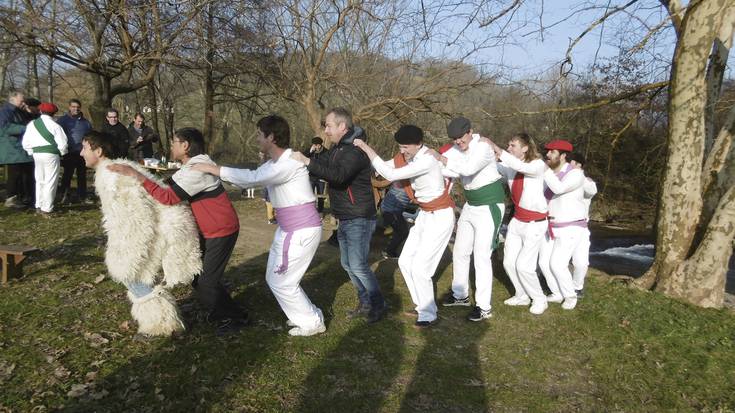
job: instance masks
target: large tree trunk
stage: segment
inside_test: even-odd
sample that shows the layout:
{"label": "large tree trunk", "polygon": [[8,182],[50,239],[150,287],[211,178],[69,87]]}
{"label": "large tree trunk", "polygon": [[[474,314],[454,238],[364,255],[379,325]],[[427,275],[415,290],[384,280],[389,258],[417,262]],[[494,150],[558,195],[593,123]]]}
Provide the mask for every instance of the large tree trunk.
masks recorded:
{"label": "large tree trunk", "polygon": [[[657,290],[700,306],[719,307],[723,301],[725,275],[735,233],[733,222],[735,203],[732,186],[723,194],[711,219],[702,216],[704,201],[703,174],[703,162],[709,154],[705,152],[706,140],[705,114],[708,96],[703,92],[716,77],[707,74],[708,58],[717,38],[729,44],[732,37],[731,2],[724,0],[704,0],[691,5],[683,18],[673,62],[670,86],[668,146],[668,156],[660,202],[657,231],[657,250],[653,266],[636,284],[645,287],[653,287]],[[705,225],[704,236],[694,238],[699,225]],[[723,171],[721,166],[714,171],[716,175]]]}
{"label": "large tree trunk", "polygon": [[98,129],[101,128],[105,121],[105,117],[108,109],[112,107],[112,100],[114,96],[111,93],[111,79],[103,76],[93,74],[94,94],[94,99],[89,107],[90,117],[94,127]]}

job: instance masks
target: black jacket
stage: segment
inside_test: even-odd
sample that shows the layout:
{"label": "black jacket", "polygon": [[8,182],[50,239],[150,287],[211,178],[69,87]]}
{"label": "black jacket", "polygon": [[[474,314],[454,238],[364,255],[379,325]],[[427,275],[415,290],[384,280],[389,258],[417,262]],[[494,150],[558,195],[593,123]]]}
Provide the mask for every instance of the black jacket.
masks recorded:
{"label": "black jacket", "polygon": [[114,139],[115,147],[117,153],[115,154],[114,158],[128,158],[129,136],[127,128],[120,123],[119,122],[113,126],[106,122],[105,122],[101,128],[101,132],[107,133],[111,135]]}
{"label": "black jacket", "polygon": [[[153,144],[159,140],[158,136],[152,128],[144,124],[143,124],[140,132],[136,130],[133,123],[131,123],[128,128],[128,132],[130,139],[130,150],[132,159],[139,160],[153,157],[154,152],[153,149]],[[138,144],[137,139],[142,136],[144,140]]]}
{"label": "black jacket", "polygon": [[375,217],[376,213],[371,183],[372,167],[370,161],[364,152],[352,144],[354,139],[360,137],[364,139],[362,128],[356,127],[347,132],[338,143],[320,156],[311,159],[308,169],[310,174],[328,182],[328,192],[332,214],[338,219],[348,219],[360,217],[369,218]]}

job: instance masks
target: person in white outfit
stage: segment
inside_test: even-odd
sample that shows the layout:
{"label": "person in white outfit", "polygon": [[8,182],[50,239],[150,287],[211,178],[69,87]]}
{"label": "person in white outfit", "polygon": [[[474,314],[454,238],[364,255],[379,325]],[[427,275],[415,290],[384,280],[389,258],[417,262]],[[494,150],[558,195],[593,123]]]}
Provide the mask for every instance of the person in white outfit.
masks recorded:
{"label": "person in white outfit", "polygon": [[505,300],[504,304],[514,306],[523,306],[531,304],[530,313],[537,315],[543,314],[548,306],[546,297],[541,288],[536,271],[539,250],[547,229],[548,206],[543,191],[543,179],[546,165],[541,159],[533,139],[525,133],[520,133],[513,136],[509,142],[506,152],[490,141],[501,162],[497,166],[500,173],[508,182],[514,207],[514,214],[509,224],[505,241],[503,266],[515,290],[515,295]]}
{"label": "person in white outfit", "polygon": [[458,220],[453,252],[453,271],[452,288],[443,301],[442,306],[470,306],[469,292],[470,288],[469,278],[471,257],[474,253],[475,281],[475,307],[467,318],[471,321],[480,321],[491,317],[491,302],[493,275],[491,257],[493,250],[497,247],[498,235],[505,207],[505,193],[500,175],[497,168],[495,153],[489,144],[481,140],[480,135],[474,134],[469,120],[463,117],[459,117],[452,120],[447,127],[447,132],[454,145],[442,155],[436,154],[437,158],[444,166],[443,175],[450,177],[458,177],[462,184],[466,200]]}
{"label": "person in white outfit", "polygon": [[546,299],[551,302],[563,302],[562,308],[570,310],[576,307],[577,297],[572,279],[572,275],[568,268],[573,252],[578,246],[587,230],[587,223],[583,198],[584,175],[581,170],[573,168],[567,161],[568,154],[572,152],[573,148],[572,144],[564,140],[554,140],[545,145],[547,162],[549,167],[544,176],[544,181],[547,187],[545,195],[549,202],[549,217],[550,223],[539,258],[539,264],[544,274],[552,294]]}
{"label": "person in white outfit", "polygon": [[355,139],[353,143],[365,152],[370,159],[375,170],[386,179],[393,182],[403,180],[404,189],[411,199],[419,205],[420,211],[406,241],[399,257],[398,264],[408,288],[418,316],[415,326],[420,329],[434,325],[437,320],[437,307],[435,303],[432,279],[451,236],[454,225],[454,204],[448,192],[448,187],[442,174],[442,166],[435,158],[430,149],[423,145],[423,131],[415,125],[404,125],[393,135],[401,150],[392,160],[384,161],[363,140]]}
{"label": "person in white outfit", "polygon": [[35,167],[36,196],[35,207],[42,214],[46,216],[52,212],[54,207],[53,203],[55,198],[60,170],[60,158],[67,153],[68,142],[67,137],[62,127],[56,123],[52,117],[58,110],[57,106],[52,103],[44,102],[39,107],[41,116],[28,124],[22,140],[23,149],[29,154],[33,156]]}
{"label": "person in white outfit", "polygon": [[291,158],[289,125],[285,119],[275,114],[261,119],[257,122],[258,134],[257,139],[261,151],[268,154],[269,160],[255,170],[240,169],[201,164],[194,165],[193,169],[215,175],[242,188],[265,186],[271,202],[276,211],[277,229],[270,249],[266,272],[266,281],[288,319],[287,323],[291,327],[289,334],[295,336],[310,336],[326,331],[322,311],[313,304],[299,284],[314,256],[321,239],[322,228],[320,218],[315,205],[316,198],[311,188],[308,170],[304,164]]}
{"label": "person in white outfit", "polygon": [[[584,233],[582,239],[573,253],[572,257],[574,289],[579,299],[584,295],[584,283],[589,265],[590,233],[589,228]],[[585,219],[589,224],[589,211],[592,199],[597,193],[597,185],[593,180],[585,175],[585,180],[583,185],[584,195],[583,202],[585,206]],[[573,152],[568,158],[569,163],[575,168],[580,169],[584,173],[585,158],[579,152]]]}

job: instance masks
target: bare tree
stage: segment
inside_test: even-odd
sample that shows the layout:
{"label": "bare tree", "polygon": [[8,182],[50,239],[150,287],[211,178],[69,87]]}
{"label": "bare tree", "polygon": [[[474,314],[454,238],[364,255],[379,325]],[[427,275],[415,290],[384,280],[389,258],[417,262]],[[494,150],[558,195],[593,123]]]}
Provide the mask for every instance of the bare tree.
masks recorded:
{"label": "bare tree", "polygon": [[102,123],[106,108],[110,106],[115,96],[137,90],[149,84],[164,56],[177,45],[180,34],[187,29],[189,23],[200,11],[205,1],[184,2],[170,4],[164,9],[158,1],[138,1],[134,2],[79,0],[57,0],[55,16],[48,4],[34,4],[27,11],[13,12],[4,11],[0,15],[0,27],[9,32],[15,41],[27,47],[33,53],[43,53],[61,63],[79,68],[91,74],[93,78],[95,95],[90,110],[94,123]]}

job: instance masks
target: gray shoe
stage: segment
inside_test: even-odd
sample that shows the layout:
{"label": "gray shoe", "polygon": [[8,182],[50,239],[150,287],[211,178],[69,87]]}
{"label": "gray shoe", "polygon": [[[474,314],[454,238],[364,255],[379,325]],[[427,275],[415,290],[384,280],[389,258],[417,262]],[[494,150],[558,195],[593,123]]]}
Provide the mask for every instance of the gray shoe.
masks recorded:
{"label": "gray shoe", "polygon": [[25,208],[25,206],[20,200],[17,195],[15,195],[6,199],[4,203],[5,207],[18,209],[21,208]]}
{"label": "gray shoe", "polygon": [[365,305],[361,303],[360,302],[355,309],[347,311],[347,317],[350,319],[358,318],[363,317],[367,317],[370,312],[371,308],[369,305]]}

